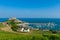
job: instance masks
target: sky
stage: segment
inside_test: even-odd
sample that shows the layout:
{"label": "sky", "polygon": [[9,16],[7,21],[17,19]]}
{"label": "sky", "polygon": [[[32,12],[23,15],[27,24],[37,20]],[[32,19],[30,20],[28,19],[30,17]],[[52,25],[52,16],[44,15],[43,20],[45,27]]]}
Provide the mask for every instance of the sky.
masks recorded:
{"label": "sky", "polygon": [[0,0],[0,18],[7,18],[12,17],[25,18],[60,18],[60,0]]}

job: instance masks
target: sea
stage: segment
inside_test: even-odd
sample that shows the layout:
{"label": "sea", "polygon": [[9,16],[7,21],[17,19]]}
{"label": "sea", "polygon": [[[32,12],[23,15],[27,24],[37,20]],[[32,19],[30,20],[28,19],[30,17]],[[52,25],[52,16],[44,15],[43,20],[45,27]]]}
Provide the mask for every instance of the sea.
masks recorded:
{"label": "sea", "polygon": [[[19,20],[29,23],[29,26],[33,28],[43,29],[42,30],[44,29],[45,31],[45,29],[52,30],[60,30],[60,18],[18,18]],[[4,22],[8,20],[10,18],[0,18],[0,22]]]}

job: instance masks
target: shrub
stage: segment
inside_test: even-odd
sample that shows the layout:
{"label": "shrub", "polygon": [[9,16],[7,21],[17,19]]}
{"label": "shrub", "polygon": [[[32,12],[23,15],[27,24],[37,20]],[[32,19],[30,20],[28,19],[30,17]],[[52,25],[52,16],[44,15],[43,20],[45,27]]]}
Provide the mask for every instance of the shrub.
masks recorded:
{"label": "shrub", "polygon": [[13,31],[17,31],[18,27],[16,24],[12,24],[12,27],[11,28]]}
{"label": "shrub", "polygon": [[49,38],[49,40],[60,40],[60,37],[57,35],[51,35]]}

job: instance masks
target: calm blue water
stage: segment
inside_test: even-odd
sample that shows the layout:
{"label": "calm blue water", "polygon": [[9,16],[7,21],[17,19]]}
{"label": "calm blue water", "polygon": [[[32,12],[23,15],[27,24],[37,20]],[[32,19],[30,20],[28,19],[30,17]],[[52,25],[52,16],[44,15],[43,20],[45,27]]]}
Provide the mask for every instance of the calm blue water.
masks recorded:
{"label": "calm blue water", "polygon": [[[18,19],[23,21],[26,22],[31,23],[30,26],[34,28],[45,29],[49,29],[56,30],[60,30],[60,18],[18,18]],[[8,18],[0,18],[0,22],[3,22],[8,20]],[[41,23],[53,23],[54,25],[54,26],[51,24],[49,27],[48,24],[44,25],[46,24],[39,24]],[[33,23],[33,24],[32,25],[32,23]],[[34,25],[34,23],[35,23],[35,24]],[[55,24],[56,24],[56,25],[55,26]],[[52,26],[51,27],[51,25],[52,25]]]}
{"label": "calm blue water", "polygon": [[[44,23],[53,22],[59,24],[60,24],[60,18],[17,18],[20,20],[31,23]],[[3,22],[8,20],[8,18],[0,18],[0,22]]]}

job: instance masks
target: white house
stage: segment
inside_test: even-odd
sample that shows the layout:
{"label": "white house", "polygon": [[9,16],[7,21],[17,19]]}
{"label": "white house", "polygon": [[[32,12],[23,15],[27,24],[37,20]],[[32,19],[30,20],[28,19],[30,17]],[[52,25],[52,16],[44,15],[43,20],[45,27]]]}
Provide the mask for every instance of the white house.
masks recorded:
{"label": "white house", "polygon": [[30,30],[28,24],[29,23],[24,23],[22,24],[17,24],[19,27],[17,31],[24,32],[30,32]]}

